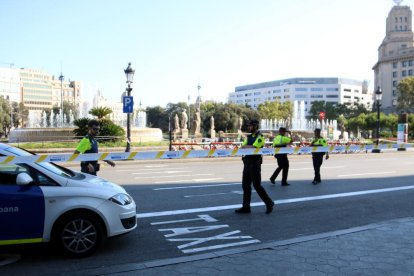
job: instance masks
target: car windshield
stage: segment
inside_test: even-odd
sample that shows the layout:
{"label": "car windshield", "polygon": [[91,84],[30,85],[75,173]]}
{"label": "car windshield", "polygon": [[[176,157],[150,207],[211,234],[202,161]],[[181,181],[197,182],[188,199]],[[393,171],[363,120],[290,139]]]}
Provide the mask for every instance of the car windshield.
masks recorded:
{"label": "car windshield", "polygon": [[[43,163],[37,163],[38,165],[51,172],[61,176],[63,177],[70,178],[76,175],[75,174],[75,173],[70,170],[57,165],[53,163],[45,162],[41,162]],[[11,153],[11,155],[22,156],[29,156],[34,155],[34,154],[24,149],[20,148],[13,147],[9,147],[4,149],[4,151]]]}

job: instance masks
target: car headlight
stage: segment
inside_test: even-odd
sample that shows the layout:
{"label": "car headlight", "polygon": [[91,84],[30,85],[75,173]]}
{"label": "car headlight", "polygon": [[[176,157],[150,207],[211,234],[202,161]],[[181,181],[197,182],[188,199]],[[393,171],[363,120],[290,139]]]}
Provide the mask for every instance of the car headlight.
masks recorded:
{"label": "car headlight", "polygon": [[133,200],[132,199],[129,195],[120,193],[110,198],[109,200],[112,201],[112,202],[122,206],[131,204]]}

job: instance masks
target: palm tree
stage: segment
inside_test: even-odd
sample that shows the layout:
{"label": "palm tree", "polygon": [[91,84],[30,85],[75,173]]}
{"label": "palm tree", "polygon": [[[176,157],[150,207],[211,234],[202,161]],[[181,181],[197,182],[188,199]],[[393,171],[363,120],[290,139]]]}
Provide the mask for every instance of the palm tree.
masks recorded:
{"label": "palm tree", "polygon": [[93,115],[93,116],[97,117],[98,120],[101,120],[106,117],[110,114],[112,113],[112,109],[108,107],[94,107],[96,108],[92,108],[89,112],[89,114]]}

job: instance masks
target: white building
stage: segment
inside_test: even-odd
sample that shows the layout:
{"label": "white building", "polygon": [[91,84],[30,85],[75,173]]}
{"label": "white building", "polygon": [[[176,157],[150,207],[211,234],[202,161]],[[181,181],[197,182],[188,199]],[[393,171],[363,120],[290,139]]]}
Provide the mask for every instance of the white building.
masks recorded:
{"label": "white building", "polygon": [[381,109],[387,112],[392,112],[396,111],[398,95],[397,87],[399,82],[404,78],[414,75],[414,35],[412,29],[412,12],[409,6],[400,6],[400,1],[395,1],[396,5],[390,11],[386,20],[386,35],[378,49],[378,62],[373,66],[374,74],[374,80],[375,88],[380,87],[383,93]]}
{"label": "white building", "polygon": [[0,96],[2,96],[6,99],[15,102],[21,102],[20,83],[20,74],[19,69],[11,68],[0,68]]}
{"label": "white building", "polygon": [[282,103],[288,101],[305,101],[305,110],[307,113],[313,102],[318,101],[332,102],[338,104],[347,104],[358,103],[363,104],[368,108],[372,107],[373,94],[368,91],[368,82],[341,78],[293,78],[247,85],[235,87],[235,92],[229,93],[229,103],[248,105],[256,110],[259,105],[267,101],[278,101]]}

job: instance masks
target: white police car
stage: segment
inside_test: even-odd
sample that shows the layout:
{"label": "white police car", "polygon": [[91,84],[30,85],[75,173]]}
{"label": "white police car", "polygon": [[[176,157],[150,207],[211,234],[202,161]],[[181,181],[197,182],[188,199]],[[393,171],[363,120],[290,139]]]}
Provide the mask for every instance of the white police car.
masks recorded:
{"label": "white police car", "polygon": [[[51,242],[68,255],[75,257],[83,257],[92,254],[101,243],[107,238],[129,232],[136,228],[136,204],[130,195],[120,186],[97,177],[77,172],[64,168],[53,163],[5,164],[0,162],[0,245],[6,245],[28,243]],[[0,142],[0,156],[26,156],[32,154],[26,151]]]}

